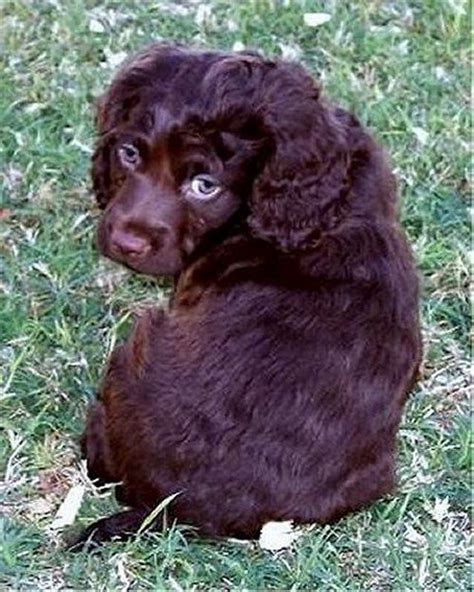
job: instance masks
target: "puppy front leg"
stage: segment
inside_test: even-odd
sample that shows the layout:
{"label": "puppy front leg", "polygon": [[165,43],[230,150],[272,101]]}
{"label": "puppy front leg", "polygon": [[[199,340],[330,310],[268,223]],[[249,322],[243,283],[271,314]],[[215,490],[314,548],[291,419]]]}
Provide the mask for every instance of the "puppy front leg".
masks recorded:
{"label": "puppy front leg", "polygon": [[106,518],[101,519],[88,526],[78,537],[67,544],[67,548],[72,551],[78,551],[92,547],[97,547],[106,542],[112,539],[124,540],[130,537],[138,531],[149,510],[143,509],[132,509],[123,511]]}

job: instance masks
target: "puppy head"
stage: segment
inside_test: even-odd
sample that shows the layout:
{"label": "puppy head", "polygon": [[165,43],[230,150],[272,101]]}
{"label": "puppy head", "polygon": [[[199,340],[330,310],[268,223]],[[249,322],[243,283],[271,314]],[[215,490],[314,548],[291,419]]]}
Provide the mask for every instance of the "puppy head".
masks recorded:
{"label": "puppy head", "polygon": [[360,195],[367,204],[366,212],[374,213],[378,207],[380,179],[367,171],[376,171],[373,145],[356,120],[320,100],[318,87],[300,66],[265,59],[255,54],[227,54],[199,52],[161,46],[153,46],[125,65],[99,103],[97,117],[100,136],[93,159],[92,177],[98,203],[105,210],[98,229],[98,247],[103,254],[136,270],[153,275],[176,274],[206,238],[223,236],[217,232],[239,221],[247,232],[287,253],[311,247],[325,231],[341,223],[355,203],[362,214]]}
{"label": "puppy head", "polygon": [[266,142],[260,118],[249,109],[235,106],[223,114],[210,105],[205,79],[214,64],[223,59],[222,55],[187,52],[183,50],[158,47],[154,51],[125,67],[99,102],[97,120],[100,136],[93,159],[92,176],[96,198],[104,213],[98,227],[97,244],[103,254],[140,272],[155,275],[169,275],[178,273],[194,250],[208,237],[223,227],[245,216],[246,201],[261,162],[261,155]]}

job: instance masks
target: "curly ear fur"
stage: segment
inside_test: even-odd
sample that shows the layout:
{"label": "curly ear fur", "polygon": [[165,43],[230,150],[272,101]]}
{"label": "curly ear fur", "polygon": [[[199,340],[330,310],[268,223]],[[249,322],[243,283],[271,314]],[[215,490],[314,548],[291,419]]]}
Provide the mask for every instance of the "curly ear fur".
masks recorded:
{"label": "curly ear fur", "polygon": [[255,236],[269,240],[284,251],[301,250],[313,247],[327,234],[340,229],[349,220],[373,220],[382,215],[387,221],[395,218],[396,187],[394,178],[385,161],[384,156],[361,127],[357,126],[354,130],[346,130],[344,141],[339,146],[330,148],[322,158],[317,157],[320,138],[312,137],[305,146],[298,145],[298,139],[287,138],[280,142],[280,147],[268,162],[261,175],[256,179],[251,200],[251,214],[248,222]]}
{"label": "curly ear fur", "polygon": [[353,206],[351,198],[356,163],[364,159],[371,150],[370,141],[356,120],[338,116],[338,111],[320,99],[318,88],[307,74],[297,66],[282,63],[277,72],[271,72],[264,86],[266,93],[265,102],[267,106],[266,121],[275,139],[275,150],[255,183],[251,203],[250,227],[256,235],[272,242],[285,251],[306,248],[313,245],[323,233],[337,227],[347,216],[348,212]]}

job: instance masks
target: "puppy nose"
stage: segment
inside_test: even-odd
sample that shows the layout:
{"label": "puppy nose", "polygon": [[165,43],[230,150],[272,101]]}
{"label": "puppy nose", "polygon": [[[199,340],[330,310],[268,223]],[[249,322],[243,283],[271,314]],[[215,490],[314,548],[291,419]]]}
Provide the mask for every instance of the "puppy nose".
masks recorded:
{"label": "puppy nose", "polygon": [[127,232],[122,230],[115,230],[111,236],[111,242],[114,249],[126,255],[139,255],[147,251],[150,245],[147,239],[131,232]]}

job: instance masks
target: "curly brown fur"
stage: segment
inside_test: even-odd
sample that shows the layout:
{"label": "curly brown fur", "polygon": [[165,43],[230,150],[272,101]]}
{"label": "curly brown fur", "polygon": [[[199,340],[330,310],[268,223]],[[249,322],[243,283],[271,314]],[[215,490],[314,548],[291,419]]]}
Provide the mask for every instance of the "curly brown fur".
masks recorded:
{"label": "curly brown fur", "polygon": [[[148,310],[137,321],[127,341],[113,352],[100,388],[99,401],[91,408],[83,443],[91,474],[101,480],[121,480],[120,497],[132,512],[101,520],[85,532],[97,542],[136,531],[142,517],[166,496],[181,491],[167,510],[170,516],[211,536],[255,537],[266,520],[328,523],[389,493],[394,485],[395,440],[404,401],[420,359],[416,272],[396,214],[396,185],[382,152],[356,118],[322,98],[319,88],[301,66],[250,54],[228,54],[154,45],[126,63],[97,106],[99,135],[92,173],[97,200],[105,210],[97,231],[100,252],[141,272],[176,277],[169,311]],[[219,190],[211,199],[195,193],[197,175],[211,175]]]}

